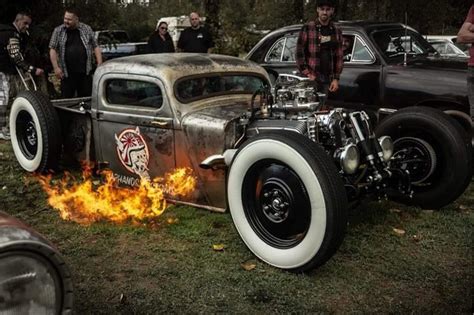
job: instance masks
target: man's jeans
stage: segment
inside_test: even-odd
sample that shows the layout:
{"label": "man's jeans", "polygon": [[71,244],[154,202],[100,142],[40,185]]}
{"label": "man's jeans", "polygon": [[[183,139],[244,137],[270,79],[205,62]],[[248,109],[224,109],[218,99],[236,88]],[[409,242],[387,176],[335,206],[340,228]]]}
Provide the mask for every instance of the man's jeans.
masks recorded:
{"label": "man's jeans", "polygon": [[470,106],[470,113],[471,119],[473,119],[474,121],[474,66],[470,66],[469,68],[468,66],[468,75],[467,80],[468,94]]}

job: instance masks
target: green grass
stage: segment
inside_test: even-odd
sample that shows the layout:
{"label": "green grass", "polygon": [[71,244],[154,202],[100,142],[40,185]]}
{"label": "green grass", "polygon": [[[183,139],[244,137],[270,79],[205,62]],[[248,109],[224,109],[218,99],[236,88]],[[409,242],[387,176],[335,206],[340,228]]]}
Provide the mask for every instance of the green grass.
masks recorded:
{"label": "green grass", "polygon": [[[75,309],[78,314],[89,313],[255,313],[426,313],[445,314],[472,313],[474,266],[473,262],[474,200],[474,183],[459,200],[440,211],[426,211],[389,202],[363,204],[351,211],[347,236],[338,252],[327,264],[307,274],[294,274],[273,268],[258,260],[249,252],[236,233],[229,214],[221,214],[185,207],[171,207],[150,226],[118,225],[107,223],[98,223],[88,226],[62,221],[56,211],[47,205],[45,195],[31,177],[20,170],[8,144],[0,141],[0,209],[21,219],[43,234],[57,246],[72,271],[75,288]],[[256,268],[250,271],[243,270],[240,263],[255,262]],[[213,244],[225,244],[225,250],[221,252],[212,250]],[[405,236],[398,236],[392,228],[406,230]],[[177,223],[166,223],[168,217],[177,218]]]}

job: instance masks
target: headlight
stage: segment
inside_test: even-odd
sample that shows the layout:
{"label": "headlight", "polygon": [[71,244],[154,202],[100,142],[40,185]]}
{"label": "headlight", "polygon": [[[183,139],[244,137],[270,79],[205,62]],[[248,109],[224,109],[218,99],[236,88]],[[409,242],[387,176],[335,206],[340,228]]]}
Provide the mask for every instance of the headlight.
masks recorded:
{"label": "headlight", "polygon": [[356,172],[359,166],[360,162],[360,156],[359,151],[356,145],[352,144],[348,144],[342,149],[338,155],[339,159],[339,162],[342,169],[346,174],[352,174]]}
{"label": "headlight", "polygon": [[383,136],[378,139],[380,146],[381,147],[383,156],[382,156],[384,161],[389,161],[393,155],[394,149],[393,141],[392,140],[390,136]]}
{"label": "headlight", "polygon": [[57,251],[51,244],[35,231],[5,213],[0,212],[0,314],[65,314],[72,313],[72,305],[73,293],[71,276],[66,265]]}
{"label": "headlight", "polygon": [[31,253],[14,251],[0,255],[0,313],[5,314],[55,314],[60,308],[62,299],[61,284],[57,273],[51,265],[42,257]]}

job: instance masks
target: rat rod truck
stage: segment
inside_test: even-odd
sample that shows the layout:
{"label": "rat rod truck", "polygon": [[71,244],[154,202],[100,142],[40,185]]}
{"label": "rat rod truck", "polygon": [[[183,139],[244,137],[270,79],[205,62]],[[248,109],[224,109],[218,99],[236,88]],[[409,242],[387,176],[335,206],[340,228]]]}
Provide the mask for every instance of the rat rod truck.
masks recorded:
{"label": "rat rod truck", "polygon": [[119,183],[134,186],[141,179],[153,178],[179,167],[191,167],[199,181],[195,195],[181,202],[203,208],[221,211],[229,210],[239,234],[250,250],[263,261],[280,268],[295,271],[305,271],[321,265],[333,255],[345,236],[349,206],[364,197],[387,198],[432,209],[445,206],[461,195],[471,180],[472,158],[470,142],[462,138],[463,130],[449,116],[435,109],[420,107],[402,109],[386,118],[374,131],[365,112],[335,108],[327,111],[323,106],[325,97],[306,82],[281,87],[271,92],[267,71],[253,62],[227,56],[185,53],[140,55],[111,60],[98,67],[94,75],[92,98],[51,101],[37,92],[30,91],[19,93],[12,106],[10,124],[13,150],[20,165],[29,172],[42,172],[57,168],[61,154],[92,160],[111,169]]}

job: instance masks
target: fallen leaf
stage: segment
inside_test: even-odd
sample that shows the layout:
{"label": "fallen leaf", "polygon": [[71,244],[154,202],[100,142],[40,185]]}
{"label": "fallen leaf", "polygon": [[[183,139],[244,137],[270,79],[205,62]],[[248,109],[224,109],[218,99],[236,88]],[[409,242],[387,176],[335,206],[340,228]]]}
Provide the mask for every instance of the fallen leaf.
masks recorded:
{"label": "fallen leaf", "polygon": [[225,245],[223,244],[214,244],[212,247],[214,251],[224,251],[225,247]]}
{"label": "fallen leaf", "polygon": [[393,232],[399,236],[401,236],[405,235],[406,231],[401,229],[393,228]]}
{"label": "fallen leaf", "polygon": [[389,210],[391,213],[401,213],[402,211],[403,210],[393,208]]}
{"label": "fallen leaf", "polygon": [[7,186],[4,186],[3,185],[2,190],[6,190],[7,188]]}
{"label": "fallen leaf", "polygon": [[167,223],[170,224],[174,224],[178,222],[180,220],[177,218],[173,218],[171,217],[167,219]]}
{"label": "fallen leaf", "polygon": [[256,263],[252,261],[247,261],[242,263],[241,262],[241,266],[244,270],[249,271],[250,271],[256,268]]}
{"label": "fallen leaf", "polygon": [[119,298],[120,303],[123,303],[125,300],[125,295],[122,293],[120,296],[120,300]]}

